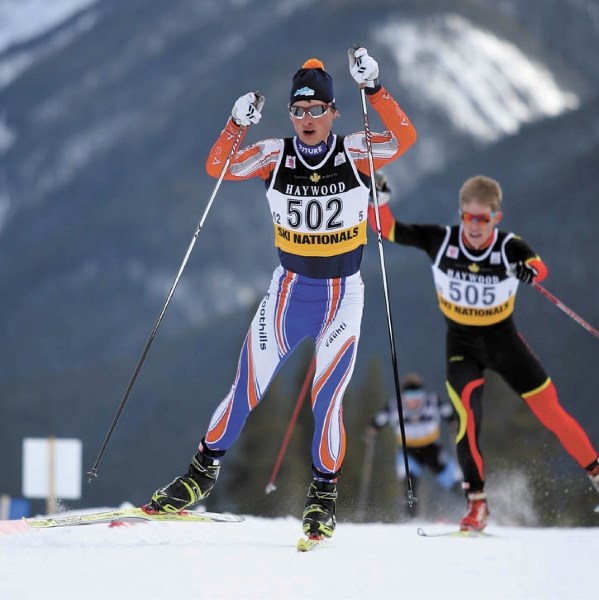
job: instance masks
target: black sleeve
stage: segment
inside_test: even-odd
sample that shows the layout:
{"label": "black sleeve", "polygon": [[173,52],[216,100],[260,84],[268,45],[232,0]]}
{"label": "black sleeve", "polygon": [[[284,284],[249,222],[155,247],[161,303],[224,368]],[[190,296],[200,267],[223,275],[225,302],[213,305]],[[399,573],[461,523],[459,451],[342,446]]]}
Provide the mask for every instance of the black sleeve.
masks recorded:
{"label": "black sleeve", "polygon": [[537,255],[523,239],[515,235],[505,244],[505,249],[506,257],[509,263],[515,263],[537,257]]}
{"label": "black sleeve", "polygon": [[394,242],[403,245],[415,247],[425,251],[431,259],[435,258],[439,249],[445,238],[447,231],[445,227],[440,225],[416,224],[405,224],[395,220],[394,235]]}

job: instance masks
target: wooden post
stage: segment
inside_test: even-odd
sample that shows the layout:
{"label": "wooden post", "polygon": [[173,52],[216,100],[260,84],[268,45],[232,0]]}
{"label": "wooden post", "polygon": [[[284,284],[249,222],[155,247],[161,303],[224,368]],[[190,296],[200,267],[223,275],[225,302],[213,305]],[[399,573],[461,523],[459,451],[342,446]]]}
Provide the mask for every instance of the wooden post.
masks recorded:
{"label": "wooden post", "polygon": [[0,519],[5,520],[9,519],[11,497],[5,493],[0,496]]}

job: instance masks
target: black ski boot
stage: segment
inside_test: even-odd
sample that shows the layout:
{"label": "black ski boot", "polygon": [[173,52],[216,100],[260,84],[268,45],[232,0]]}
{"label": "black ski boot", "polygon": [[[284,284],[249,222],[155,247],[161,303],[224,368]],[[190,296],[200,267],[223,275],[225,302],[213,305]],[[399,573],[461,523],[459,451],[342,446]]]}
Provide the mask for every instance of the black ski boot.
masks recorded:
{"label": "black ski boot", "polygon": [[153,495],[150,503],[144,509],[162,512],[178,512],[196,504],[208,496],[216,482],[220,468],[220,459],[225,452],[219,451],[210,451],[201,444],[201,450],[194,455],[187,471],[184,475],[176,478],[169,484],[157,490]]}
{"label": "black ski boot", "polygon": [[329,482],[314,480],[310,485],[303,515],[303,532],[309,537],[328,538],[332,537],[336,524],[335,512],[336,500],[338,495],[336,484]]}

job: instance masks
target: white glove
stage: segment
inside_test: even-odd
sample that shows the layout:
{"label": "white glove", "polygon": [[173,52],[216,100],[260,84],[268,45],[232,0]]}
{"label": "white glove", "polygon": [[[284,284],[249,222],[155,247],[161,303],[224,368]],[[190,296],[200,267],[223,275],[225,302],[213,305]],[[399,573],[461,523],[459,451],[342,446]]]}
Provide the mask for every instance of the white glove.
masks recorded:
{"label": "white glove", "polygon": [[384,206],[385,205],[389,202],[390,198],[391,195],[389,191],[378,191],[377,189],[377,198],[379,206],[380,207]]}
{"label": "white glove", "polygon": [[378,82],[379,70],[378,63],[370,56],[365,48],[360,48],[356,49],[352,48],[348,50],[348,54],[350,74],[359,85],[364,85],[370,88],[374,88]]}
{"label": "white glove", "polygon": [[383,172],[379,170],[375,172],[375,184],[377,192],[377,198],[379,206],[382,206],[388,203],[390,199],[391,193],[387,180]]}
{"label": "white glove", "polygon": [[[390,192],[385,192],[377,190],[377,196],[378,206],[381,207],[385,205],[389,202],[390,198]],[[374,206],[374,199],[372,193],[370,195],[369,201],[370,205]]]}
{"label": "white glove", "polygon": [[237,125],[246,126],[253,124],[257,124],[262,117],[261,112],[265,102],[265,97],[258,92],[249,92],[242,96],[236,101],[232,110],[232,116]]}

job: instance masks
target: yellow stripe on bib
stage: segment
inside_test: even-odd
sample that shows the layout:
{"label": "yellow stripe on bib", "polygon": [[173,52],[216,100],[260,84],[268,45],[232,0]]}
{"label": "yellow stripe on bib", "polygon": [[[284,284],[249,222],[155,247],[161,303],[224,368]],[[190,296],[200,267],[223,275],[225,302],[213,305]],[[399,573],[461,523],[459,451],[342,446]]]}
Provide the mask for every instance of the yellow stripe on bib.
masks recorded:
{"label": "yellow stripe on bib", "polygon": [[341,230],[330,232],[307,233],[287,229],[278,224],[274,224],[275,246],[286,252],[303,256],[312,256],[329,257],[345,253],[355,249],[367,243],[366,224],[368,222],[364,221],[358,225]]}
{"label": "yellow stripe on bib", "polygon": [[478,326],[491,325],[499,322],[507,318],[514,311],[515,294],[505,302],[499,305],[485,308],[461,306],[453,303],[444,298],[437,293],[440,311],[449,319],[454,322],[464,325]]}

